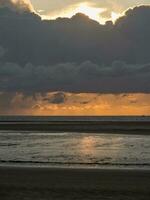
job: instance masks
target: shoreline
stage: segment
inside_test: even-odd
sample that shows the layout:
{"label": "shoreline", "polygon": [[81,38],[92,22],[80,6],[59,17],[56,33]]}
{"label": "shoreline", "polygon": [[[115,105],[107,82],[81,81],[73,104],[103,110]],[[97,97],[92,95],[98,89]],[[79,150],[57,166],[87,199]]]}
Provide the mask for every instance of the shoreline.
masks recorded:
{"label": "shoreline", "polygon": [[144,194],[144,199],[148,200],[150,195],[150,170],[127,170],[119,169],[121,170],[111,169],[93,169],[53,168],[37,168],[33,167],[29,168],[25,167],[0,167],[0,195],[1,199],[18,199],[31,199],[35,198],[34,193],[38,200],[42,199],[46,200],[47,199],[87,199],[92,200],[101,198],[108,199],[105,197],[112,197],[111,199],[118,199],[126,197],[125,199],[143,199],[141,198]]}
{"label": "shoreline", "polygon": [[48,169],[46,168],[55,169],[80,169],[99,170],[137,170],[150,170],[150,163],[140,163],[136,164],[124,163],[119,164],[117,163],[71,163],[51,162],[42,162],[38,161],[34,162],[22,161],[2,161],[4,160],[0,161],[0,168],[18,168],[39,168]]}

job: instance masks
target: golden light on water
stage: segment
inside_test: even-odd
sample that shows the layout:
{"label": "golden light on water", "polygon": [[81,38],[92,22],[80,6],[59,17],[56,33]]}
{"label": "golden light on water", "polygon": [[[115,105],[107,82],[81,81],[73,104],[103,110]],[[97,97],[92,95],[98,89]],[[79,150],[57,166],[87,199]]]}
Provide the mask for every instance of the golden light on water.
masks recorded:
{"label": "golden light on water", "polygon": [[[82,156],[82,161],[86,163],[89,162],[98,162],[102,163],[104,162],[108,162],[112,161],[111,158],[112,157],[114,158],[112,159],[117,159],[118,155],[120,155],[123,153],[124,145],[122,141],[123,141],[123,138],[118,136],[116,137],[110,135],[107,137],[108,136],[103,136],[103,134],[100,136],[96,136],[94,133],[94,136],[88,136],[83,135],[80,139],[77,145],[76,151],[78,152],[81,158]],[[99,160],[95,159],[99,156]]]}
{"label": "golden light on water", "polygon": [[95,150],[95,144],[96,142],[94,137],[90,136],[88,137],[86,136],[84,137],[80,140],[79,149],[81,153],[81,154],[86,155],[90,154],[94,154]]}

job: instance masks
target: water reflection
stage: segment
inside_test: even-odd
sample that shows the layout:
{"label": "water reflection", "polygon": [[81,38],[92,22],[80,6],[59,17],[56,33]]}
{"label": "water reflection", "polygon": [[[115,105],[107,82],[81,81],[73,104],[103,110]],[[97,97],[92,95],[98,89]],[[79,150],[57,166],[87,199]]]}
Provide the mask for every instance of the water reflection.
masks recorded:
{"label": "water reflection", "polygon": [[96,150],[95,146],[96,148],[96,141],[94,137],[92,136],[86,136],[84,137],[83,137],[79,143],[79,152],[80,150],[81,154],[86,155],[91,154],[95,154]]}
{"label": "water reflection", "polygon": [[124,138],[119,136],[118,137],[113,135],[106,136],[102,135],[95,135],[95,134],[92,136],[84,136],[79,139],[81,140],[78,140],[77,153],[81,159],[82,156],[82,161],[86,163],[86,162],[91,163],[91,162],[100,163],[104,163],[109,161],[114,161],[118,158],[116,157],[120,156],[120,155],[124,148],[124,141],[123,143]]}
{"label": "water reflection", "polygon": [[125,135],[117,134],[119,135],[107,134],[99,134],[91,133],[93,134],[85,133],[84,134],[78,133],[68,133],[64,134],[58,133],[46,133],[32,134],[24,133],[18,134],[18,132],[14,133],[1,132],[0,137],[0,161],[12,161],[27,162],[36,163],[37,162],[53,164],[55,163],[64,164],[88,164],[111,164],[115,165],[124,164],[144,164],[142,163],[150,164],[150,136],[138,135]]}

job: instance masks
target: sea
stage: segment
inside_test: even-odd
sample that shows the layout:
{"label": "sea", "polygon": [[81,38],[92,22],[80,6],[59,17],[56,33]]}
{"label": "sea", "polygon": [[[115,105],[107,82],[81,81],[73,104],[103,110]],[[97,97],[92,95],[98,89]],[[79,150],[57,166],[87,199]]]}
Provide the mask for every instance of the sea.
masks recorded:
{"label": "sea", "polygon": [[[117,133],[113,130],[105,133],[101,131],[96,133],[81,132],[63,132],[37,131],[22,131],[0,130],[0,166],[8,166],[47,167],[92,168],[120,168],[137,169],[150,169],[150,130],[146,135],[143,130],[129,134],[125,132],[123,133]],[[150,116],[140,116],[142,117],[134,116],[130,117],[126,116],[118,117],[120,116],[112,117],[52,117],[12,116],[0,116],[0,122],[18,122],[22,121],[28,122],[59,121],[79,121],[138,121],[150,121]]]}

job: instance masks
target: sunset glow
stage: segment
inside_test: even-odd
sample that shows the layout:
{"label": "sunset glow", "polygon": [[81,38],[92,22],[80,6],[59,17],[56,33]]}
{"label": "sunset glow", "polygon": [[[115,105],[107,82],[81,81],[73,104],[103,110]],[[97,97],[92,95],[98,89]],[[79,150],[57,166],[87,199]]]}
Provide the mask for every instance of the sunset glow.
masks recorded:
{"label": "sunset glow", "polygon": [[100,8],[96,8],[88,6],[88,4],[80,4],[79,7],[76,8],[74,12],[73,10],[74,15],[76,13],[82,13],[88,16],[90,16],[88,17],[94,20],[99,21],[100,21],[100,13],[104,11],[105,9]]}
{"label": "sunset glow", "polygon": [[[104,23],[105,21],[106,20],[101,17],[101,13],[105,11],[107,9],[103,8],[93,7],[86,3],[81,3],[79,4],[78,4],[74,6],[70,7],[63,11],[58,14],[49,13],[49,15],[42,15],[42,18],[45,19],[55,19],[59,17],[69,17],[69,18],[78,13],[82,13],[86,15],[90,18],[101,23]],[[114,13],[113,16],[114,18]]]}
{"label": "sunset glow", "polygon": [[[77,13],[80,12],[88,16],[92,19],[97,21],[102,24],[105,24],[106,21],[111,20],[114,22],[122,15],[123,15],[126,10],[135,6],[138,6],[144,4],[149,5],[149,2],[146,0],[142,0],[141,2],[136,0],[130,1],[129,0],[125,1],[121,0],[117,1],[113,1],[109,0],[105,1],[100,1],[96,0],[90,1],[91,0],[85,1],[81,1],[77,0],[71,1],[64,0],[59,3],[59,1],[54,1],[42,0],[44,1],[36,0],[32,0],[32,2],[36,10],[43,19],[55,19],[59,17],[71,17]],[[103,12],[105,12],[104,16]]]}
{"label": "sunset glow", "polygon": [[[28,114],[37,115],[54,115],[52,116],[61,115],[70,115],[74,116],[91,115],[97,116],[98,115],[150,115],[150,104],[149,106],[150,98],[150,94],[117,94],[119,95],[111,94],[81,93],[77,94],[71,93],[54,92],[52,93],[48,93],[43,96],[40,94],[36,94],[34,97],[30,96],[26,97],[22,94],[16,94],[10,101],[11,110],[7,110],[3,108],[2,101],[0,106],[1,110],[0,115],[5,113],[10,114],[23,114],[30,115]],[[10,95],[7,94],[0,94],[0,99],[4,99]]]}
{"label": "sunset glow", "polygon": [[112,22],[115,22],[120,16],[121,18],[121,14],[115,13],[116,12],[111,12],[111,18]]}

